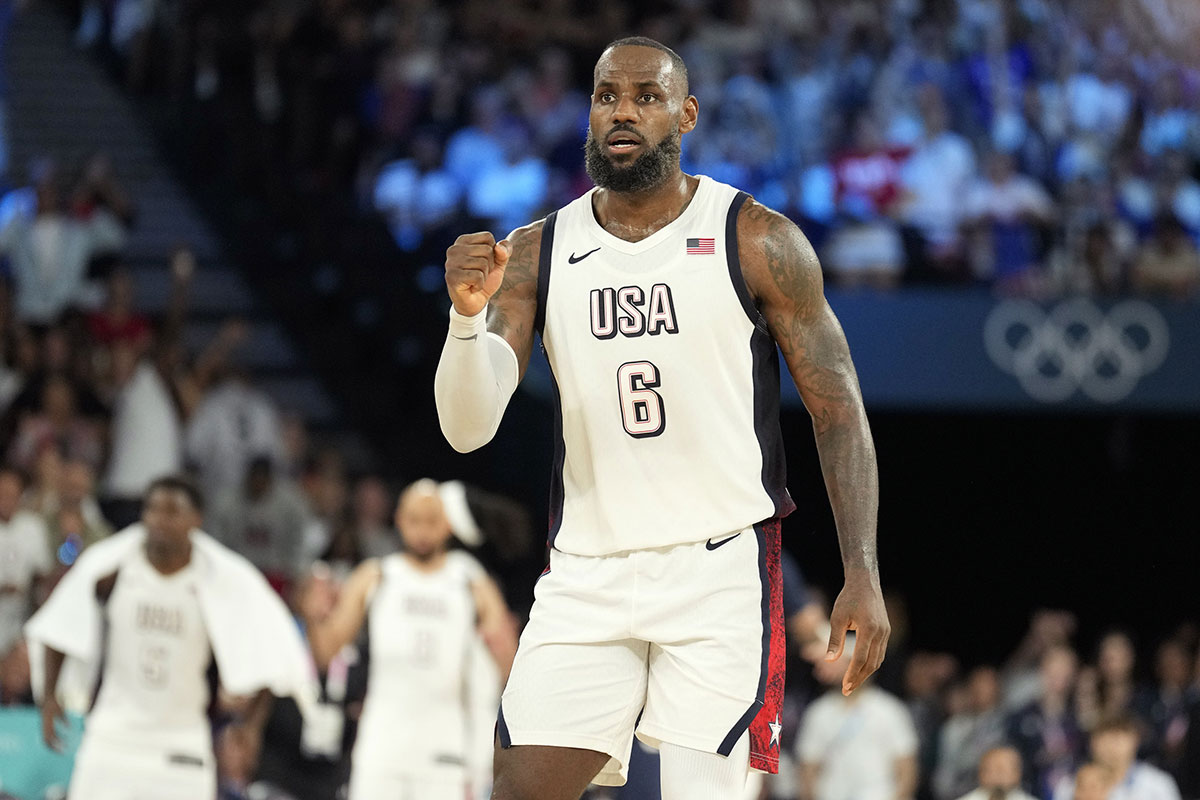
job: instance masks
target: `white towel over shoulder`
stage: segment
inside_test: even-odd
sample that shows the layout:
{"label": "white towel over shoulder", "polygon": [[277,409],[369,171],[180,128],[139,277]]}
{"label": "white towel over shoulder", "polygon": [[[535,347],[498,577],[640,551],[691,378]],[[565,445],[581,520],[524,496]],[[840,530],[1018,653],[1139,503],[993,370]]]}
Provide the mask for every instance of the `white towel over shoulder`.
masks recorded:
{"label": "white towel over shoulder", "polygon": [[[193,563],[199,575],[199,602],[223,688],[234,695],[247,695],[265,688],[278,696],[292,695],[303,710],[316,700],[317,690],[310,659],[302,635],[284,603],[252,564],[198,529],[191,533]],[[144,544],[146,533],[142,524],[136,524],[86,549],[24,629],[28,640],[35,693],[41,697],[45,645],[67,654],[57,692],[61,704],[68,710],[85,713],[92,696],[102,654],[102,612],[95,593],[96,582],[119,569]]]}

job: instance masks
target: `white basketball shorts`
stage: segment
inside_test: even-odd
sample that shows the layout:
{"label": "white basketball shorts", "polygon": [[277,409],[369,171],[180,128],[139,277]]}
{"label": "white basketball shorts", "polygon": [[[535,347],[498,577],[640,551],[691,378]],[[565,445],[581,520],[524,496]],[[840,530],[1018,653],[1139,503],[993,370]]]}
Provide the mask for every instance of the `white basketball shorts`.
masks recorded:
{"label": "white basketball shorts", "polygon": [[216,765],[211,752],[174,752],[168,749],[111,742],[85,735],[76,757],[68,792],[68,800],[213,800],[217,793]]}
{"label": "white basketball shorts", "polygon": [[468,781],[462,776],[429,774],[425,775],[396,774],[385,770],[369,770],[353,768],[349,785],[349,800],[439,800],[465,800],[468,796]]}
{"label": "white basketball shorts", "polygon": [[501,746],[538,745],[591,749],[611,757],[594,782],[603,785],[624,785],[634,733],[652,747],[664,742],[725,756],[749,729],[752,768],[774,772],[778,762],[778,707],[782,700],[784,647],[779,561],[779,521],[772,520],[714,540],[598,557],[575,556],[552,549],[549,566],[536,585],[535,599],[501,703],[496,733]]}

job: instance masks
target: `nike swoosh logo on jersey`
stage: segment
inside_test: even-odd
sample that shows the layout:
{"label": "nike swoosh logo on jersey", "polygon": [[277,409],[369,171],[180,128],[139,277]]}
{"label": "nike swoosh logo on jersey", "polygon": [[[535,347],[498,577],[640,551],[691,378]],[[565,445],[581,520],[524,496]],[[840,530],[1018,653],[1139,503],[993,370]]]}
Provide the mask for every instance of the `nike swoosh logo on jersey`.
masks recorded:
{"label": "nike swoosh logo on jersey", "polygon": [[580,256],[576,257],[573,251],[568,259],[570,264],[574,264],[579,262],[586,258],[600,249],[602,249],[599,247],[587,252]]}
{"label": "nike swoosh logo on jersey", "polygon": [[711,537],[706,543],[706,549],[712,551],[724,545],[737,538],[742,533],[738,533],[714,543]]}
{"label": "nike swoosh logo on jersey", "polygon": [[461,337],[451,334],[454,338],[463,341],[473,341],[478,338],[478,334],[474,334],[468,337]]}

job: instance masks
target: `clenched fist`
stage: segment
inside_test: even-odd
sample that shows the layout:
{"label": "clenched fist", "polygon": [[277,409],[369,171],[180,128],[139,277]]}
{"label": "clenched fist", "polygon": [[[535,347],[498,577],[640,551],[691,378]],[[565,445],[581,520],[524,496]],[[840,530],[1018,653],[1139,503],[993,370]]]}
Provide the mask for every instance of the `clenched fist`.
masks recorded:
{"label": "clenched fist", "polygon": [[457,312],[465,316],[473,316],[479,313],[500,287],[511,252],[511,246],[507,240],[496,242],[493,235],[487,232],[460,235],[446,253],[445,277],[450,297]]}

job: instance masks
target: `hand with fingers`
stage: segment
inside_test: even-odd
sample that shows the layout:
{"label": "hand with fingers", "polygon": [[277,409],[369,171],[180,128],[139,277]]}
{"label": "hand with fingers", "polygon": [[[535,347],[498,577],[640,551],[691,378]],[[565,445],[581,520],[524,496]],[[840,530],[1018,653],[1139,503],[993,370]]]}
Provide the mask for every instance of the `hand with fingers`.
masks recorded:
{"label": "hand with fingers", "polygon": [[41,708],[42,738],[46,745],[55,752],[63,752],[63,745],[58,730],[59,723],[66,725],[67,719],[64,711],[54,695],[49,695],[45,698]]}
{"label": "hand with fingers", "polygon": [[450,297],[457,312],[465,316],[474,316],[484,308],[489,300],[500,288],[511,252],[511,246],[507,240],[496,242],[491,232],[461,234],[446,252],[445,277]]}
{"label": "hand with fingers", "polygon": [[826,661],[836,661],[842,657],[847,631],[854,631],[856,635],[855,648],[843,679],[842,692],[847,696],[865,682],[882,664],[891,630],[878,580],[873,575],[849,575],[834,604],[830,617],[831,631],[826,656]]}

